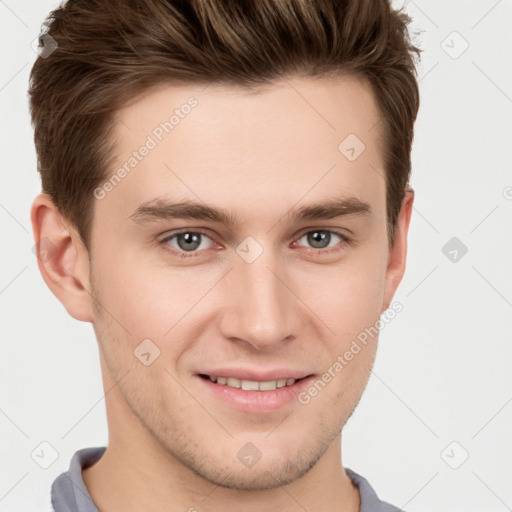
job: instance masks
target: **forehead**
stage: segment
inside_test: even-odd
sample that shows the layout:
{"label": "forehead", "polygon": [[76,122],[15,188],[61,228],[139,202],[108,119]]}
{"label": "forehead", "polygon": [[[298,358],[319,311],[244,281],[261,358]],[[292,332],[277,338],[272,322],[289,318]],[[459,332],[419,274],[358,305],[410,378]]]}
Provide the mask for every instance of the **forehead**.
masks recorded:
{"label": "forehead", "polygon": [[378,108],[370,87],[366,83],[349,76],[319,79],[296,77],[276,82],[256,91],[222,84],[198,85],[163,85],[148,91],[116,112],[115,138],[116,144],[116,160],[109,170],[107,179],[123,168],[122,179],[117,180],[100,208],[110,205],[126,218],[142,203],[167,196],[181,200],[194,200],[217,205],[231,205],[241,211],[248,208],[275,216],[279,210],[301,202],[313,202],[328,195],[343,195],[360,197],[371,203],[381,201],[384,187]]}

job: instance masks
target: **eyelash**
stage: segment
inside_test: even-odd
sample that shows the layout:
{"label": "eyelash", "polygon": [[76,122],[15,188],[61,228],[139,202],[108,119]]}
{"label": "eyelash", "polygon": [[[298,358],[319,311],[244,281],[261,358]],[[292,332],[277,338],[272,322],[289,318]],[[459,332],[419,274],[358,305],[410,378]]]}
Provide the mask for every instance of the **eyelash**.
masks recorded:
{"label": "eyelash", "polygon": [[[190,233],[203,235],[211,239],[211,238],[206,231],[199,229],[192,230],[190,229],[185,229],[175,232],[161,240],[160,243],[164,249],[172,254],[184,259],[199,257],[204,250],[198,251],[192,251],[188,252],[171,248],[168,243],[172,239],[181,234]],[[336,230],[328,229],[310,229],[303,232],[298,236],[297,241],[301,239],[305,235],[315,232],[323,232],[333,234],[339,236],[343,244],[349,244],[353,241],[348,236],[343,233]],[[321,249],[309,248],[309,252],[322,255],[340,251],[340,249]]]}

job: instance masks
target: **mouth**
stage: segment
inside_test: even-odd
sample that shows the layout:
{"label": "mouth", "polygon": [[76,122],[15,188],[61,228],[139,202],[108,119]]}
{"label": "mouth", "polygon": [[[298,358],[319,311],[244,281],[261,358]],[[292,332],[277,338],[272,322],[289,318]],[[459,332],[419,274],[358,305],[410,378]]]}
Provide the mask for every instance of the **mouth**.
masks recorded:
{"label": "mouth", "polygon": [[243,379],[239,379],[234,377],[220,377],[203,374],[198,374],[202,379],[209,380],[216,384],[244,390],[245,391],[272,391],[281,388],[293,386],[297,382],[298,382],[310,376],[308,376],[301,378],[284,378],[275,380],[259,381]]}
{"label": "mouth", "polygon": [[[282,374],[277,372],[258,379],[258,375],[243,375],[227,377],[202,373],[196,374],[196,378],[204,392],[223,408],[227,406],[226,412],[233,409],[247,413],[256,414],[271,413],[289,407],[293,407],[293,403],[298,403],[298,395],[310,385],[314,378],[314,374],[298,374],[294,372],[296,377],[291,377],[289,372]],[[241,378],[247,376],[253,379]],[[250,372],[237,372],[241,374]]]}

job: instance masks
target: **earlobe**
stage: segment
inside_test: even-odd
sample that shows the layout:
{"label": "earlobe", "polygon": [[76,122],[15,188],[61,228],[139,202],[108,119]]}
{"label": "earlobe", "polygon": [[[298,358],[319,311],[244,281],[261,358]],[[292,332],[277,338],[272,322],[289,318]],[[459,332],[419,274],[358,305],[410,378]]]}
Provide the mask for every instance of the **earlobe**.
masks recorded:
{"label": "earlobe", "polygon": [[394,242],[389,254],[386,273],[383,307],[381,313],[388,309],[405,272],[407,255],[407,240],[408,232],[414,199],[414,190],[410,187],[406,192],[398,218],[395,233]]}
{"label": "earlobe", "polygon": [[89,322],[93,322],[92,307],[92,298],[90,293],[88,252],[75,229],[74,230],[59,212],[48,194],[41,193],[34,199],[31,209],[31,220],[35,244],[35,250],[39,269],[44,280],[50,289],[63,305],[71,316],[78,320]]}

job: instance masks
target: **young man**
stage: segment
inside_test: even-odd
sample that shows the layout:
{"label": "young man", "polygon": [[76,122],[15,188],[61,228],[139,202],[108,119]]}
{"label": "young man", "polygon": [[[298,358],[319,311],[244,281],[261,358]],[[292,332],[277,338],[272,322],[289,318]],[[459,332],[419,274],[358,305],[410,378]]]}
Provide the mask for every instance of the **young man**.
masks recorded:
{"label": "young man", "polygon": [[408,230],[414,194],[408,185],[413,127],[419,104],[413,47],[407,33],[408,16],[393,10],[388,0],[132,0],[71,0],[51,14],[41,53],[31,73],[30,100],[43,193],[35,198],[31,212],[34,235],[40,249],[39,267],[46,284],[75,319],[92,323],[98,341],[109,431],[108,446],[77,450],[68,472],[59,475],[51,488],[55,512],[224,511],[386,512],[400,510],[379,500],[368,481],[341,464],[341,433],[367,385],[377,347],[379,318],[388,308],[405,271]]}

